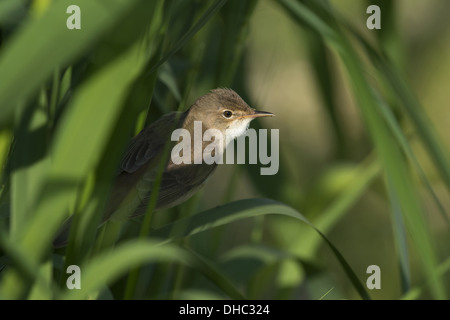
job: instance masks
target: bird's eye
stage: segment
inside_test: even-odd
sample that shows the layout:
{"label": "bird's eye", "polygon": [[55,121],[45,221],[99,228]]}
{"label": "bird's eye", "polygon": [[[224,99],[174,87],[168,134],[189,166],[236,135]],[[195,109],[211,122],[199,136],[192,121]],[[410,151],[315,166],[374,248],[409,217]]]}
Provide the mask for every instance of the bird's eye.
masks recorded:
{"label": "bird's eye", "polygon": [[230,118],[232,116],[232,112],[228,110],[226,110],[223,112],[223,116],[226,118]]}

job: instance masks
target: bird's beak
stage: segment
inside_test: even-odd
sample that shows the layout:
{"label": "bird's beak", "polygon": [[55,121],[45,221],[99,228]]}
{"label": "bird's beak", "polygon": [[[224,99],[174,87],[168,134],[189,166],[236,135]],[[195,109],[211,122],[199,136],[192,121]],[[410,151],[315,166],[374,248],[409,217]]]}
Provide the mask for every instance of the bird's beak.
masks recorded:
{"label": "bird's beak", "polygon": [[276,115],[270,112],[260,111],[254,110],[254,113],[249,114],[239,117],[242,118],[251,118],[253,119],[259,117],[271,117]]}

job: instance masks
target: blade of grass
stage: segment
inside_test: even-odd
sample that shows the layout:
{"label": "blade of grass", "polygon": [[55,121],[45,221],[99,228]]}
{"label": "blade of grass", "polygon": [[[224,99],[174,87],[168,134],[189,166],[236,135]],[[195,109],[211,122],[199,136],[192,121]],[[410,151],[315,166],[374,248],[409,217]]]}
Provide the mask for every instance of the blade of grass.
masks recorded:
{"label": "blade of grass", "polygon": [[42,187],[43,178],[50,164],[50,160],[45,153],[48,148],[47,135],[48,137],[47,117],[42,108],[35,109],[34,113],[29,106],[16,129],[14,146],[12,156],[11,189],[11,235],[14,236],[28,219],[36,202],[39,198],[39,193]]}
{"label": "blade of grass", "polygon": [[[184,46],[188,40],[192,38],[210,19],[212,19],[217,12],[223,6],[227,0],[218,0],[213,3],[199,19],[177,42],[174,47],[155,64],[148,68],[146,68],[148,71],[147,76],[151,76],[153,72]],[[160,165],[159,165],[157,174],[145,216],[139,236],[141,238],[146,236],[150,231],[153,214],[156,204],[159,191],[159,187],[164,169],[169,155],[171,144],[169,140],[165,145]],[[135,291],[139,274],[139,269],[132,271],[129,276],[126,289],[124,296],[125,299],[131,299]],[[181,109],[182,104],[180,104],[179,109]]]}
{"label": "blade of grass", "polygon": [[[234,0],[228,2],[221,11],[221,15],[223,20],[223,24],[224,28],[222,30],[219,45],[216,76],[215,83],[216,86],[230,86],[233,82],[238,67],[242,58],[242,53],[245,47],[246,41],[246,34],[248,33],[248,29],[247,25],[250,17],[257,3],[255,0],[239,1]],[[217,37],[215,33],[213,37]]]}
{"label": "blade of grass", "polygon": [[[243,244],[232,248],[220,256],[219,260],[223,270],[237,283],[246,288],[249,299],[257,299],[265,296],[265,290],[260,290],[263,288],[270,288],[270,297],[285,299],[278,294],[286,287],[298,288],[304,278],[304,271],[301,262],[297,256],[289,252],[261,244]],[[261,277],[261,273],[271,269],[277,272],[272,277]],[[286,265],[290,266],[289,270],[283,269]],[[273,287],[275,281],[277,287]],[[275,290],[278,291],[275,295]]]}
{"label": "blade of grass", "polygon": [[[423,292],[425,288],[431,286],[430,281],[426,281],[423,284],[416,286],[412,288],[399,299],[406,300],[411,300],[418,299],[421,295]],[[440,275],[438,276],[443,276],[449,272],[450,270],[450,257],[443,262],[438,266],[436,272]]]}
{"label": "blade of grass", "polygon": [[[401,60],[398,56],[400,50],[397,45],[392,44],[391,35],[383,35],[382,38],[386,37],[389,39],[382,39],[383,43],[388,42],[396,49],[386,49],[383,45],[380,49],[382,52],[378,53],[361,34],[357,31],[358,29],[348,23],[348,21],[338,14],[340,22],[361,45],[367,55],[374,65],[382,84],[396,100],[398,106],[404,109],[411,118],[417,128],[424,145],[429,151],[433,160],[443,176],[447,186],[450,187],[450,181],[449,177],[450,171],[449,159],[441,140],[440,140],[419,102],[409,89],[402,73],[397,66]],[[448,215],[441,202],[434,191],[401,129],[387,104],[380,96],[376,94],[380,109],[397,140],[412,163],[416,168],[418,174],[434,200],[444,219],[448,223],[450,223]],[[398,63],[393,63],[388,56],[395,60]]]}
{"label": "blade of grass", "polygon": [[146,69],[150,71],[146,74],[149,75],[155,71],[165,62],[184,46],[198,31],[202,29],[205,24],[207,24],[227,1],[228,0],[216,0],[199,19],[177,42],[171,50],[160,59],[157,63]]}
{"label": "blade of grass", "polygon": [[375,94],[377,97],[378,105],[382,114],[390,128],[391,131],[402,148],[404,152],[415,168],[420,179],[430,194],[437,206],[439,211],[446,222],[449,227],[450,225],[450,219],[442,203],[436,194],[430,182],[416,157],[407,139],[396,120],[394,115],[391,110],[387,105],[385,101],[379,96]]}
{"label": "blade of grass", "polygon": [[117,171],[118,160],[113,162],[112,159],[119,159],[125,145],[129,139],[127,133],[132,131],[137,115],[142,112],[151,101],[154,85],[157,77],[156,73],[149,78],[143,79],[144,65],[155,58],[159,57],[162,45],[159,33],[162,27],[164,29],[170,19],[162,14],[163,1],[148,3],[147,11],[150,16],[150,25],[146,26],[139,45],[139,54],[144,62],[138,62],[138,66],[130,60],[130,68],[135,69],[138,75],[128,86],[129,90],[122,105],[127,107],[121,109],[120,116],[115,120],[114,129],[106,144],[105,151],[96,169],[94,187],[91,197],[79,218],[79,227],[76,215],[73,223],[73,234],[67,250],[66,259],[66,265],[80,260],[90,251],[93,256],[104,250],[110,249],[117,240],[121,225],[117,223],[100,229],[100,236],[95,243],[95,236],[102,217],[98,213],[103,212],[105,204],[108,199],[110,187],[113,183],[113,177]]}
{"label": "blade of grass", "polygon": [[167,243],[182,238],[194,235],[201,232],[242,219],[254,217],[266,214],[279,214],[297,219],[312,227],[328,245],[344,270],[349,279],[356,290],[363,299],[371,299],[353,270],[339,251],[327,237],[301,214],[294,209],[276,201],[265,199],[247,199],[229,203],[209,210],[204,211],[195,215],[181,219],[155,230],[150,233],[151,237],[161,238],[161,243]]}
{"label": "blade of grass", "polygon": [[[128,85],[135,79],[142,66],[143,59],[139,58],[141,50],[139,43],[135,41],[124,53],[84,83],[83,87],[74,98],[70,107],[67,111],[62,123],[59,127],[57,137],[52,147],[52,165],[40,196],[40,201],[35,209],[35,213],[17,233],[14,239],[23,245],[33,259],[40,260],[48,247],[57,228],[66,214],[67,206],[75,201],[78,187],[98,161],[106,144],[105,142],[111,133],[124,99],[129,89]],[[22,282],[19,277],[17,286],[22,288],[24,295],[29,284]],[[137,28],[143,20],[137,19],[129,22]],[[82,123],[84,130],[79,130]],[[41,230],[47,230],[43,234]],[[108,108],[107,112],[103,108]],[[114,86],[115,90],[111,91]]]}
{"label": "blade of grass", "polygon": [[137,266],[143,263],[168,261],[180,263],[188,265],[201,272],[233,299],[244,299],[244,297],[234,285],[228,280],[210,263],[190,249],[183,249],[179,247],[171,245],[157,245],[157,242],[146,240],[138,240],[125,243],[117,247],[114,251],[105,253],[93,259],[84,265],[79,266],[83,273],[83,281],[81,290],[68,290],[59,297],[62,299],[84,299],[90,294],[98,290],[105,284],[109,283],[131,267]]}
{"label": "blade of grass", "polygon": [[4,0],[0,1],[0,23],[4,24],[6,22],[10,21],[12,15],[13,18],[17,12],[21,10],[25,10],[26,2],[25,0]]}
{"label": "blade of grass", "polygon": [[[47,10],[40,17],[27,19],[22,28],[14,34],[4,46],[0,56],[0,74],[8,74],[8,81],[0,82],[0,127],[10,121],[19,102],[26,102],[51,75],[56,66],[62,66],[77,58],[104,35],[114,26],[120,24],[123,19],[129,15],[131,10],[142,4],[143,0],[133,0],[127,1],[113,0],[106,2],[92,0],[79,0],[76,4],[83,9],[82,29],[74,31],[65,28],[67,16],[65,13],[68,5],[65,1],[53,1]],[[52,59],[48,59],[48,52],[52,52]],[[34,50],[29,50],[30,46]]]}
{"label": "blade of grass", "polygon": [[[409,230],[413,234],[414,240],[423,264],[424,272],[431,281],[432,285],[432,292],[434,296],[441,299],[446,296],[445,289],[436,272],[437,260],[433,246],[431,235],[422,215],[422,209],[409,174],[406,169],[406,165],[395,141],[391,137],[387,125],[379,112],[379,108],[370,86],[365,77],[362,65],[359,58],[342,30],[343,24],[339,24],[329,5],[327,8],[331,13],[322,20],[311,10],[299,2],[288,0],[280,0],[280,4],[298,21],[308,25],[311,29],[319,33],[332,48],[337,52],[344,64],[355,96],[364,118],[373,141],[380,156],[380,160],[388,178],[392,183],[397,200],[401,207]],[[404,94],[409,91],[402,79],[394,78],[400,83],[395,83],[395,87]],[[318,11],[325,7],[322,3],[313,2],[312,7]],[[416,102],[409,99],[405,103],[412,103]],[[436,151],[443,151],[438,147]],[[411,98],[408,93],[407,98]],[[437,141],[433,141],[434,146]]]}
{"label": "blade of grass", "polygon": [[395,241],[398,253],[399,267],[400,267],[401,285],[402,293],[407,292],[411,287],[411,275],[409,259],[408,246],[406,236],[406,230],[403,219],[400,205],[397,200],[394,189],[391,182],[388,181],[387,185],[393,216],[393,225]]}
{"label": "blade of grass", "polygon": [[338,158],[344,158],[348,156],[348,148],[342,124],[339,118],[339,110],[335,96],[336,84],[334,78],[334,71],[332,63],[333,62],[327,49],[321,38],[312,35],[308,37],[309,51],[308,53],[313,65],[314,77],[320,92],[320,96],[323,101],[323,106],[330,120],[331,126],[333,131],[336,143],[335,151]]}
{"label": "blade of grass", "polygon": [[51,297],[57,292],[57,289],[51,281],[46,273],[30,257],[27,252],[20,247],[8,237],[5,230],[0,230],[0,247],[5,253],[8,259],[6,266],[2,266],[2,277],[0,283],[0,300],[9,300],[21,294],[17,291],[21,289],[16,286],[15,277],[26,277],[30,282],[34,282],[36,288],[42,296]]}
{"label": "blade of grass", "polygon": [[[316,208],[312,208],[307,211],[312,215],[310,221],[324,233],[328,233],[345,214],[352,208],[363,195],[370,191],[370,188],[376,180],[380,177],[382,172],[380,162],[372,152],[359,164],[354,168],[345,170],[345,175],[340,174],[339,192],[331,200],[326,197],[320,196],[319,201],[326,203]],[[277,241],[281,243],[292,252],[303,259],[312,261],[316,260],[317,254],[321,244],[321,240],[315,236],[314,230],[305,227],[299,235],[294,225],[289,220],[283,219],[279,221],[274,221],[274,227],[272,233],[277,237]],[[326,184],[332,184],[333,178],[328,177]]]}

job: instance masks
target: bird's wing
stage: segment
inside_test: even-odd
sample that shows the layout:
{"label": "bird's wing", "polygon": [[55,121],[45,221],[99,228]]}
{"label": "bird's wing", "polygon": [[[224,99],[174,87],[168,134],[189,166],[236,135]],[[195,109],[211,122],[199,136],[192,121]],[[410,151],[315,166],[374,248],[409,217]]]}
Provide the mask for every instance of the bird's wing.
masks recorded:
{"label": "bird's wing", "polygon": [[[154,160],[160,153],[165,143],[169,140],[173,130],[180,126],[173,123],[177,120],[177,113],[173,112],[162,117],[144,129],[136,136],[132,139],[123,157],[120,165],[119,174],[122,172],[133,173],[149,162],[150,160]],[[183,114],[180,114],[178,118],[180,124],[183,120]]]}
{"label": "bird's wing", "polygon": [[[103,221],[109,220],[112,216],[122,217],[126,217],[132,214],[140,204],[143,192],[149,192],[152,185],[147,186],[144,184],[140,183],[144,175],[153,176],[156,172],[161,159],[162,150],[166,142],[170,139],[172,131],[179,126],[184,120],[185,114],[169,113],[142,130],[139,134],[132,139],[127,149],[122,158],[114,185],[113,185],[107,207],[104,214]],[[173,125],[178,118],[178,125]],[[140,195],[133,194],[137,192]],[[117,214],[116,211],[122,212]]]}
{"label": "bird's wing", "polygon": [[[209,165],[205,164],[187,164],[185,165],[175,165],[169,170],[164,172],[159,190],[157,207],[162,208],[171,207],[182,202],[188,198],[200,188],[211,174],[216,168],[218,164],[213,164]],[[155,174],[151,173],[143,176],[142,185],[146,186],[153,185],[155,177],[156,178]],[[148,198],[151,196],[151,192],[146,194]],[[146,195],[143,191],[141,194]]]}

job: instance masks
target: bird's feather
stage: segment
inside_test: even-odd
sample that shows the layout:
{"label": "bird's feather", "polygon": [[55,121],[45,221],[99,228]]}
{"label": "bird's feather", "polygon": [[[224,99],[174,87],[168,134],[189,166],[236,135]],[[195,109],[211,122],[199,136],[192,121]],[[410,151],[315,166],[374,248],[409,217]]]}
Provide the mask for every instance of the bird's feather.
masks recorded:
{"label": "bird's feather", "polygon": [[[177,116],[175,112],[163,117],[139,133],[131,142],[122,160],[119,173],[115,182],[104,218],[104,220],[122,220],[144,214],[156,180],[158,166],[160,162],[164,145],[169,140],[174,129],[181,127],[184,120],[185,114],[178,115],[178,124],[174,126],[166,123],[175,123]],[[176,165],[169,159],[163,174],[158,194],[156,209],[160,209],[172,207],[184,201],[194,194],[204,183],[209,175],[213,172],[217,165],[197,164],[184,164]]]}

